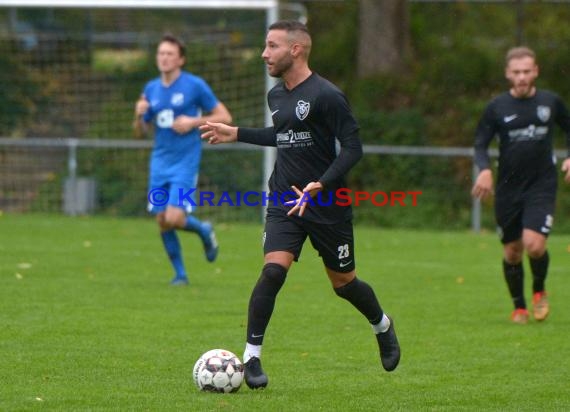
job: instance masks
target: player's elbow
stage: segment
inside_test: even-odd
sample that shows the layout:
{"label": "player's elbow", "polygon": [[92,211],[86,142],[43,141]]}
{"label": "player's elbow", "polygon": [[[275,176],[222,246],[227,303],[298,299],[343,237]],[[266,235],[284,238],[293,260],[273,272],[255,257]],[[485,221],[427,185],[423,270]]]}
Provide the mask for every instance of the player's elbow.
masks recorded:
{"label": "player's elbow", "polygon": [[359,161],[363,156],[363,150],[362,145],[358,145],[351,148],[350,149],[350,153],[351,157],[355,163]]}
{"label": "player's elbow", "polygon": [[223,103],[219,103],[217,107],[215,109],[212,114],[213,114],[217,117],[216,122],[228,124],[231,124],[233,120],[231,113]]}
{"label": "player's elbow", "polygon": [[357,151],[357,157],[359,161],[363,156],[364,154],[363,150],[363,147],[360,145]]}

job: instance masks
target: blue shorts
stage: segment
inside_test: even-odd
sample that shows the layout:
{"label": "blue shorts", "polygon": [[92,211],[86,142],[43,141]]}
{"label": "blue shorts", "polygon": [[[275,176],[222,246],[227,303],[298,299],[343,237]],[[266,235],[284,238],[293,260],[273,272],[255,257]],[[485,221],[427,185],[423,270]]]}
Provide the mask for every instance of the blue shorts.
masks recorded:
{"label": "blue shorts", "polygon": [[182,209],[188,214],[189,214],[195,211],[197,206],[196,199],[196,194],[198,190],[195,184],[193,185],[181,183],[168,183],[161,186],[155,186],[150,188],[147,194],[148,205],[147,209],[149,213],[156,214],[166,211],[167,206],[174,206]]}

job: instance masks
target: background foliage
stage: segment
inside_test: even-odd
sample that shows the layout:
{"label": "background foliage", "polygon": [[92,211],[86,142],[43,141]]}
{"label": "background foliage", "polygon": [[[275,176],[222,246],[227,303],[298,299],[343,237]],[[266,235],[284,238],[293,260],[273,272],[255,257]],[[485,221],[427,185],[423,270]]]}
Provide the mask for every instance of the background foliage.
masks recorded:
{"label": "background foliage", "polygon": [[[406,70],[396,74],[357,78],[355,65],[358,30],[358,0],[338,2],[306,2],[308,21],[314,40],[311,62],[313,68],[339,85],[347,93],[361,126],[361,136],[365,144],[433,146],[472,146],[474,128],[484,107],[491,98],[507,88],[503,73],[503,56],[508,48],[522,42],[534,48],[538,55],[541,72],[538,85],[555,91],[570,102],[570,82],[566,80],[570,64],[569,26],[570,10],[565,4],[530,2],[497,3],[467,2],[409,2],[412,51]],[[23,30],[18,47],[23,53],[0,52],[0,72],[6,86],[6,99],[0,99],[0,113],[9,113],[8,121],[0,121],[0,136],[77,136],[83,138],[131,138],[132,106],[145,81],[156,75],[154,52],[156,39],[162,31],[186,32],[201,25],[213,27],[230,42],[258,44],[247,51],[249,57],[240,65],[227,68],[238,73],[260,66],[265,23],[263,13],[219,11],[214,18],[202,11],[158,11],[106,10],[97,11],[20,9],[19,20],[37,31],[65,37],[52,48],[31,48],[32,39]],[[415,190],[420,186],[425,192],[423,207],[411,214],[392,210],[380,214],[363,212],[361,217],[372,224],[430,227],[443,220],[457,227],[468,227],[470,202],[468,193],[472,178],[471,163],[465,159],[441,160],[368,155],[351,174],[351,183],[356,189],[377,190]],[[42,75],[38,69],[53,56],[64,52],[70,56],[68,63],[82,67],[85,73],[84,85],[97,78],[114,85],[88,101],[98,115],[86,123],[78,124],[79,112],[57,112],[54,103],[72,80],[61,74]],[[118,28],[139,34],[140,52],[128,55],[119,47],[112,53],[93,50],[86,34],[95,29],[103,33]],[[188,67],[214,82],[222,101],[231,98],[233,84],[224,81],[224,73],[212,73],[189,58]],[[112,196],[121,190],[108,189],[100,211],[115,214],[132,214],[136,203]],[[103,158],[96,173],[102,186],[117,187],[116,180],[129,181],[118,166]],[[265,103],[261,98],[255,105],[258,110],[232,108],[237,124],[248,126],[259,125]],[[191,42],[189,56],[211,54],[213,58],[223,58],[224,51]],[[568,209],[570,202],[559,196],[559,210]],[[69,101],[79,111],[87,101]],[[558,132],[555,146],[564,148],[564,140]],[[0,51],[14,46],[0,42]],[[256,184],[253,180],[241,182],[246,186]],[[0,16],[6,19],[7,10],[1,9]],[[257,81],[255,86],[263,89],[263,81]],[[87,163],[84,172],[94,169]],[[484,206],[490,215],[490,203]]]}
{"label": "background foliage", "polygon": [[[355,38],[358,34],[358,1],[328,4],[326,8],[317,3],[308,3],[315,45],[312,56],[313,68],[331,78],[344,89],[352,103],[362,128],[361,137],[368,144],[471,147],[474,131],[484,107],[491,98],[508,89],[504,74],[504,55],[509,48],[522,43],[535,49],[540,67],[539,87],[551,89],[561,95],[566,102],[570,102],[570,82],[567,75],[570,67],[569,27],[563,22],[570,18],[570,8],[565,4],[531,2],[525,3],[443,2],[439,3],[409,2],[413,53],[406,72],[357,79],[354,64],[356,60]],[[468,200],[472,177],[471,162],[460,159],[443,162],[393,157],[372,158],[367,156],[351,175],[357,185],[368,183],[366,187],[383,186],[389,180],[390,186],[407,189],[421,187],[425,191],[422,207],[412,213],[392,209],[367,215],[367,219],[383,225],[426,226],[466,227],[469,221]],[[570,208],[567,186],[561,183],[558,201],[559,215]],[[566,148],[565,139],[557,129],[555,143],[556,148]],[[557,230],[569,230],[570,224],[557,218]],[[491,201],[484,205],[484,216],[492,217]],[[486,219],[486,224],[492,228],[492,219]]]}

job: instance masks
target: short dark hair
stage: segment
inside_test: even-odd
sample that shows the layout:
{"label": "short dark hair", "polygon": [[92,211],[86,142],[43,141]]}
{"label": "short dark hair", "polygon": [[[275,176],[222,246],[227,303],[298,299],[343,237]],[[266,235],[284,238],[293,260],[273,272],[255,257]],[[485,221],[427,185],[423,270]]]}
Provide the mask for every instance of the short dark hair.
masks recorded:
{"label": "short dark hair", "polygon": [[308,29],[306,25],[298,21],[294,20],[282,20],[274,23],[269,26],[268,30],[281,30],[285,31],[290,42],[298,42],[303,45],[302,54],[307,61],[311,52],[312,42],[311,36]]}
{"label": "short dark hair", "polygon": [[274,23],[269,26],[268,30],[284,30],[288,32],[299,31],[303,32],[310,37],[309,31],[306,25],[298,21],[294,20],[281,20]]}
{"label": "short dark hair", "polygon": [[518,46],[520,47],[516,47],[509,49],[506,55],[505,60],[507,66],[512,59],[517,59],[525,57],[530,57],[536,61],[536,55],[534,51],[528,47],[524,46]]}
{"label": "short dark hair", "polygon": [[172,33],[165,33],[161,38],[159,44],[165,42],[171,43],[177,46],[179,50],[179,53],[181,57],[185,57],[186,47],[183,41]]}

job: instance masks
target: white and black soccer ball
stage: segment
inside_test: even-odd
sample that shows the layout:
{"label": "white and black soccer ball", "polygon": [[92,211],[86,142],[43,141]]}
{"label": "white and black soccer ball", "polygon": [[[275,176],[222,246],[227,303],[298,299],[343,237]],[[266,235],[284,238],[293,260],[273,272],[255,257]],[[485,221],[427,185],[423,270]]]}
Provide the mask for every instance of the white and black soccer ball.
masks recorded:
{"label": "white and black soccer ball", "polygon": [[196,385],[201,391],[225,393],[229,393],[238,391],[242,384],[244,373],[244,368],[243,364],[235,354],[227,350],[221,349],[213,349],[203,354],[196,362],[193,369],[193,378]]}

